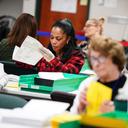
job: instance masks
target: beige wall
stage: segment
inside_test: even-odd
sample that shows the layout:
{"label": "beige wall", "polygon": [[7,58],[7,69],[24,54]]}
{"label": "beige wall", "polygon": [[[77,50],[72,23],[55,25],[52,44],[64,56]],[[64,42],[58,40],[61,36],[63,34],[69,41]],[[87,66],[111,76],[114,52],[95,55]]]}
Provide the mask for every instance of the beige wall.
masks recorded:
{"label": "beige wall", "polygon": [[23,0],[0,0],[0,16],[5,15],[10,15],[16,17],[22,12],[23,2]]}
{"label": "beige wall", "polygon": [[0,16],[5,15],[10,15],[16,17],[18,17],[22,12],[26,12],[31,14],[34,15],[35,15],[35,12],[36,0],[0,0]]}
{"label": "beige wall", "polygon": [[36,0],[23,0],[23,8],[22,12],[26,12],[31,14],[34,15],[35,15],[35,10],[36,4]]}
{"label": "beige wall", "polygon": [[115,8],[100,6],[98,4],[99,0],[91,0],[90,12],[89,16],[90,18],[95,17],[95,18],[102,17],[102,16],[106,18],[105,29],[104,33],[106,33],[104,34],[114,38],[115,39],[122,40],[120,39],[124,38],[128,40],[128,25],[118,24],[114,23],[116,24],[108,22],[108,17],[113,15],[126,16],[128,17],[128,0],[117,0],[117,7]]}
{"label": "beige wall", "polygon": [[[127,16],[128,18],[128,9],[127,4],[128,6],[128,0],[117,0],[117,7],[115,8],[100,6],[99,6],[98,2],[103,0],[91,0],[90,5],[90,12],[89,17],[92,18],[97,18],[102,16],[106,18],[105,28],[104,33],[106,35],[114,38],[119,40],[123,39],[123,38],[128,40],[128,25],[117,24],[111,23],[108,22],[108,17],[114,15]],[[0,15],[5,15],[3,14],[11,15],[16,17],[21,14],[19,13],[25,12],[29,13],[33,15],[35,14],[36,0],[11,0],[11,3],[10,0],[0,0]]]}

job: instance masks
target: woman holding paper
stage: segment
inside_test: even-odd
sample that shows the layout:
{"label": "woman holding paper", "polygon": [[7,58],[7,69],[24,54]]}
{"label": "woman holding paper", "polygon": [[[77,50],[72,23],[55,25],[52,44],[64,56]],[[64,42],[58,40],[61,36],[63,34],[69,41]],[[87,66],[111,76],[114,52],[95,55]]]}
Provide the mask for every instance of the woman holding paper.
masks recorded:
{"label": "woman holding paper", "polygon": [[[42,50],[43,55],[42,59],[38,62],[36,66],[38,71],[41,72],[41,71],[50,72],[60,72],[75,73],[79,73],[84,63],[84,54],[76,45],[76,41],[74,29],[70,21],[71,20],[66,19],[60,20],[59,20],[55,22],[52,26],[51,30],[50,41],[49,49],[51,50],[55,57],[53,59],[53,55],[50,59],[50,51],[49,53],[47,49],[42,48],[41,52]],[[21,67],[28,68],[32,68],[32,66],[30,65],[25,64],[21,63],[19,63],[17,64]]]}
{"label": "woman holding paper", "polygon": [[83,52],[79,49],[78,49],[76,45],[76,41],[74,29],[71,22],[67,19],[62,19],[64,20],[59,20],[57,21],[52,25],[50,39],[50,44],[51,48],[50,50],[55,54],[55,58],[53,59],[49,62],[46,61],[45,58],[42,58],[40,62],[38,63],[37,67],[39,71],[57,72],[77,73],[81,70],[81,68],[84,63],[84,56]]}
{"label": "woman holding paper", "polygon": [[[100,37],[95,39],[90,43],[89,52],[89,59],[91,67],[94,71],[95,71],[96,75],[90,77],[82,82],[79,89],[79,92],[74,101],[73,108],[72,106],[71,111],[74,113],[78,113],[85,112],[86,107],[89,107],[90,103],[89,103],[87,95],[89,90],[90,85],[91,87],[92,82],[98,82],[104,85],[106,86],[104,87],[109,87],[112,91],[112,98],[111,96],[110,100],[103,100],[105,101],[101,103],[99,107],[99,113],[109,112],[114,110],[116,108],[115,107],[112,101],[115,99],[128,99],[127,88],[128,90],[128,79],[126,74],[121,73],[122,70],[124,66],[125,60],[125,58],[123,46],[121,46],[121,44],[116,41],[109,38],[106,38]],[[100,98],[102,98],[102,96],[106,95],[106,93],[108,92],[104,91]],[[95,100],[96,97],[92,94],[95,97],[91,97]],[[95,94],[95,89],[94,92]]]}
{"label": "woman holding paper", "polygon": [[27,36],[28,35],[34,37],[36,37],[37,25],[36,19],[31,15],[26,13],[22,13],[17,19],[12,29],[9,33],[6,39],[3,39],[0,43],[0,60],[9,61],[13,60],[12,59],[12,55],[15,47],[16,46],[20,47],[22,43]]}

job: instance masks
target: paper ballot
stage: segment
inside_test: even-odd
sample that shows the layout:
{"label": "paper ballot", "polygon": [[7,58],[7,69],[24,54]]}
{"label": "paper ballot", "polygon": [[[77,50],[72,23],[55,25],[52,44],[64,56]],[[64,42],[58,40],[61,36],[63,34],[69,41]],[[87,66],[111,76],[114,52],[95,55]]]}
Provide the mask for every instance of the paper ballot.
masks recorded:
{"label": "paper ballot", "polygon": [[90,104],[86,107],[86,111],[88,115],[93,115],[100,114],[99,108],[102,103],[107,100],[111,100],[112,94],[112,89],[98,82],[92,82],[90,86],[88,87],[87,94],[87,100],[89,103]]}
{"label": "paper ballot", "polygon": [[45,61],[49,61],[48,62],[52,60],[54,57],[53,53],[48,49],[43,46],[38,40],[32,37],[28,36],[27,36],[23,42],[20,48],[17,48],[17,46],[14,50],[13,54],[13,58],[12,58],[13,60],[28,64],[32,65],[36,65],[39,60],[43,57],[47,60]]}
{"label": "paper ballot", "polygon": [[53,80],[65,79],[65,78],[62,72],[39,72],[38,74],[40,78],[46,79]]}

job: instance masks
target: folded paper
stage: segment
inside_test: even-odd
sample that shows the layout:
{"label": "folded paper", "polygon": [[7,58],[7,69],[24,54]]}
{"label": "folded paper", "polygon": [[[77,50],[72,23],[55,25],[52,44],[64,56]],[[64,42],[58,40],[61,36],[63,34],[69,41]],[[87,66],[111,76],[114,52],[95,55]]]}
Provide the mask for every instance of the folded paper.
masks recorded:
{"label": "folded paper", "polygon": [[20,48],[16,47],[15,48],[14,50],[12,59],[16,61],[17,61],[28,64],[32,65],[36,65],[40,59],[44,57],[46,60],[47,61],[49,62],[50,61],[54,58],[54,54],[48,49],[43,46],[38,40],[32,37],[28,36],[27,36],[23,42]]}

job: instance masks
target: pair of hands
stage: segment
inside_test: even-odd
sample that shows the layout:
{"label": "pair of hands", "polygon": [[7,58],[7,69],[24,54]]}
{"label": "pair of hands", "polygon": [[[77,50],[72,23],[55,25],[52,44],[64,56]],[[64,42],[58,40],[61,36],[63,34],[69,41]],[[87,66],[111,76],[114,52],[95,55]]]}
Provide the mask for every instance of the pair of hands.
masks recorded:
{"label": "pair of hands", "polygon": [[[87,105],[89,105],[89,103],[86,98],[87,86],[85,89],[80,92],[79,100],[79,104],[77,110],[78,108],[78,113],[81,113],[85,111]],[[115,107],[113,101],[104,101],[101,105],[99,109],[100,112],[103,113],[110,112],[115,110]]]}

